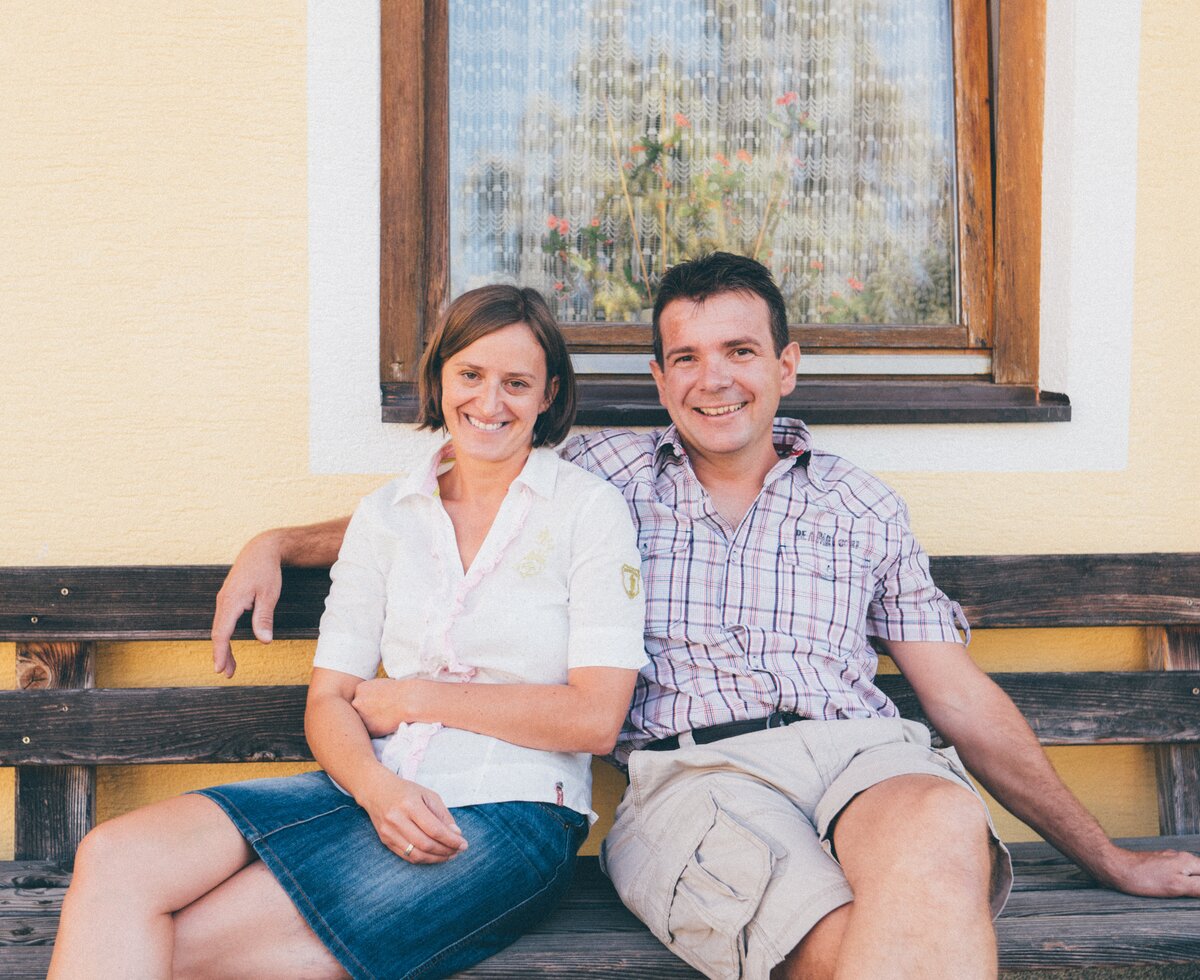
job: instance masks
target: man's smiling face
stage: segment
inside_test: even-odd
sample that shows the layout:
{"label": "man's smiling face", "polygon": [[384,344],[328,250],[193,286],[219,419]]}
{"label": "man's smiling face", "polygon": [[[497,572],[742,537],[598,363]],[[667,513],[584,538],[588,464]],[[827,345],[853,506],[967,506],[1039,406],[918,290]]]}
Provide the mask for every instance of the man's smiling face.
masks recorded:
{"label": "man's smiling face", "polygon": [[721,292],[700,303],[682,298],[669,302],[659,315],[664,364],[650,363],[662,404],[666,407],[690,456],[724,466],[739,463],[757,471],[763,463],[776,459],[772,441],[772,425],[781,397],[793,391],[800,348],[792,342],[777,356],[771,338],[769,310],[765,300],[751,292]]}

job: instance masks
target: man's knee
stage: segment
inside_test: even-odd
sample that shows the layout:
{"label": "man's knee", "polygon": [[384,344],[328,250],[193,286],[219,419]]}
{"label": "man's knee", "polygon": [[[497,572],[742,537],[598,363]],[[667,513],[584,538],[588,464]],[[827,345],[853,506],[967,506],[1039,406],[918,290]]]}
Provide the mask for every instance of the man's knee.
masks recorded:
{"label": "man's knee", "polygon": [[888,780],[865,792],[848,806],[835,827],[834,846],[857,895],[877,885],[885,889],[897,887],[901,882],[908,891],[928,892],[951,904],[987,896],[993,859],[990,826],[981,800],[968,789],[940,777],[912,776]]}

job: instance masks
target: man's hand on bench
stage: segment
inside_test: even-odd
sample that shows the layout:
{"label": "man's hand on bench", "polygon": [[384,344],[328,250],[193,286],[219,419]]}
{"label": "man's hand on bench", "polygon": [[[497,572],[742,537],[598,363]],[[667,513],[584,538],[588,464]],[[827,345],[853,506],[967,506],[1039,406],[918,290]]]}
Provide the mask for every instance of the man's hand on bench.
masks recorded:
{"label": "man's hand on bench", "polygon": [[255,637],[262,643],[271,643],[274,610],[282,589],[282,559],[278,532],[268,531],[255,537],[243,547],[229,571],[217,596],[212,628],[214,671],[232,677],[237,667],[231,646],[231,639],[241,615],[252,608],[252,627]]}
{"label": "man's hand on bench", "polygon": [[252,627],[255,637],[262,643],[271,643],[274,613],[282,588],[282,565],[306,567],[330,566],[336,561],[350,518],[342,517],[321,523],[269,530],[254,537],[244,546],[230,569],[218,594],[211,632],[215,671],[231,678],[237,668],[230,642],[242,613],[252,608]]}
{"label": "man's hand on bench", "polygon": [[1168,850],[1139,852],[1114,847],[1114,856],[1104,869],[1102,883],[1125,893],[1150,897],[1200,897],[1200,856],[1187,852]]}

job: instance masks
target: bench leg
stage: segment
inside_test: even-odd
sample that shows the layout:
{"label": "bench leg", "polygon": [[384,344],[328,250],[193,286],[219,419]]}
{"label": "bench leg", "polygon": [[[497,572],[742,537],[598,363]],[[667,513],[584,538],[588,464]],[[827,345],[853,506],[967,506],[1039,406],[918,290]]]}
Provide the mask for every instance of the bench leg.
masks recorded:
{"label": "bench leg", "polygon": [[[70,866],[79,843],[95,822],[95,768],[90,766],[20,766],[16,771],[15,859],[20,860],[47,860]],[[26,643],[17,645],[17,686],[21,689],[76,689],[95,687],[95,665],[93,645],[85,643]]]}
{"label": "bench leg", "polygon": [[[1200,746],[1193,744],[1155,746],[1160,822],[1160,833],[1164,835],[1200,834]],[[1200,670],[1200,627],[1152,628],[1150,638],[1150,667],[1163,670]],[[1194,691],[1197,712],[1200,712],[1200,692]]]}

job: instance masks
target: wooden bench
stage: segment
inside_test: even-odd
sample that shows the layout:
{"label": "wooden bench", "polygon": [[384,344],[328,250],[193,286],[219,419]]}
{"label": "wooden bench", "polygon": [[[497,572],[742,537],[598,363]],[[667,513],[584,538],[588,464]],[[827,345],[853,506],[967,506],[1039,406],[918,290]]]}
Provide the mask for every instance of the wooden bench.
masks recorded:
{"label": "wooden bench", "polygon": [[[93,823],[96,765],[309,760],[302,727],[304,689],[297,686],[178,688],[101,690],[94,687],[96,642],[112,640],[154,641],[205,638],[224,567],[0,568],[0,640],[17,642],[18,690],[0,691],[0,765],[16,767],[15,862],[0,862],[0,977],[44,977],[75,846]],[[934,558],[934,578],[960,601],[975,628],[1144,626],[1152,671],[994,674],[1024,712],[1047,745],[1152,744],[1156,753],[1161,837],[1131,841],[1130,847],[1200,849],[1200,554],[1142,554]],[[1045,844],[1017,844],[1015,893],[998,924],[1002,967],[1013,969],[1200,963],[1200,900],[1148,900],[1099,889]],[[622,906],[590,857],[562,909],[522,941],[470,972],[478,976],[692,976]],[[326,570],[288,570],[273,632],[277,638],[314,638],[328,583]],[[900,677],[883,678],[907,717],[921,716],[915,700]],[[1177,975],[1200,975],[1200,967],[1185,965]],[[238,634],[249,637],[248,618]]]}

